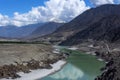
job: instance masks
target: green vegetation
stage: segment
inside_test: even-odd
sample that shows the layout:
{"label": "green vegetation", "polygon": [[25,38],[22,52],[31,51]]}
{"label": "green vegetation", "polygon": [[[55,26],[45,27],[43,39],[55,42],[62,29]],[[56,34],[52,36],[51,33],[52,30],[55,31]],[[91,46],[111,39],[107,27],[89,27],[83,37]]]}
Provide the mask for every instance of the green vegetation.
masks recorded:
{"label": "green vegetation", "polygon": [[48,43],[36,41],[31,42],[25,41],[0,41],[0,44],[39,44],[50,45]]}

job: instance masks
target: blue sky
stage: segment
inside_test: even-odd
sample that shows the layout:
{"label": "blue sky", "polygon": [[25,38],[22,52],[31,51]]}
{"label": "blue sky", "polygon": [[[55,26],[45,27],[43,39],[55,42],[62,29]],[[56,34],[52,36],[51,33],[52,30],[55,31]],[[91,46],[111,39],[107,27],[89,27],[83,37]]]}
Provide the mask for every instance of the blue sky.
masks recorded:
{"label": "blue sky", "polygon": [[[12,17],[14,12],[24,13],[29,11],[29,9],[30,11],[32,7],[43,6],[44,6],[44,2],[49,1],[47,0],[0,0],[0,13],[2,13],[4,15],[9,15],[7,16]],[[91,5],[89,0],[85,0],[85,1],[88,6],[93,6]]]}
{"label": "blue sky", "polygon": [[14,16],[13,15],[14,12],[24,13],[30,10],[31,10],[32,7],[35,7],[39,6],[44,5],[44,2],[48,0],[0,0],[0,13],[2,13],[4,15]]}
{"label": "blue sky", "polygon": [[21,26],[25,25],[38,23],[41,22],[47,22],[51,21],[58,22],[68,22],[85,11],[91,8],[92,7],[96,7],[105,4],[113,4],[120,3],[120,0],[0,0],[0,26],[12,25]]}
{"label": "blue sky", "polygon": [[[0,13],[4,14],[2,15],[7,15],[11,17],[12,17],[14,12],[24,13],[29,11],[29,9],[30,11],[32,7],[43,6],[44,6],[44,2],[45,2],[49,0],[0,0]],[[85,0],[86,5],[91,6],[89,7],[93,7],[93,6],[90,2],[90,0]],[[117,0],[114,1],[117,3]]]}
{"label": "blue sky", "polygon": [[90,3],[90,0],[85,0],[85,2],[87,6],[92,6],[90,7],[94,6]]}

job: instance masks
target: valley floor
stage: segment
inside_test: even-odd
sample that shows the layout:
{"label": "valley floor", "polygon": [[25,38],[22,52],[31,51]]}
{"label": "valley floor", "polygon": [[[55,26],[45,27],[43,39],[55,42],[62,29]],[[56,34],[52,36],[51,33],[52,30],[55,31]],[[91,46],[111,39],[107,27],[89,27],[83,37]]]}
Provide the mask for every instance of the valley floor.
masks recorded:
{"label": "valley floor", "polygon": [[21,77],[19,74],[16,73],[22,72],[27,73],[31,72],[31,70],[42,69],[51,69],[54,67],[50,64],[56,63],[58,61],[63,59],[64,57],[61,55],[53,53],[54,48],[50,45],[40,44],[17,44],[4,43],[0,44],[0,79],[5,78],[11,78],[13,79]]}

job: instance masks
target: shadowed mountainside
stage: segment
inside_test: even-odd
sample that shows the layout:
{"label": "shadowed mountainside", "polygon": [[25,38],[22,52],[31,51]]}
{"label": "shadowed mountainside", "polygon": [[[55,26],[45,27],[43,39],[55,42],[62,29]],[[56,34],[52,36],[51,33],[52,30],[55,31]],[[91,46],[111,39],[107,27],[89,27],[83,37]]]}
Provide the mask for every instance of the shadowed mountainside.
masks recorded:
{"label": "shadowed mountainside", "polygon": [[[80,32],[80,33],[94,25],[94,26],[100,22],[100,20],[104,19],[106,17],[114,15],[112,16],[120,16],[120,5],[108,4],[107,5],[103,5],[95,8],[90,9],[86,11],[85,12],[78,16],[74,19],[68,23],[65,24],[59,28],[53,33],[47,36],[44,37],[50,38],[51,41],[63,41],[70,37],[75,35],[76,34]],[[112,27],[114,26],[109,26]],[[108,17],[110,18],[112,17]],[[112,19],[114,19],[113,17]],[[106,20],[107,22],[107,19]]]}
{"label": "shadowed mountainside", "polygon": [[36,28],[37,29],[33,31],[28,37],[32,38],[39,37],[49,34],[53,32],[58,28],[64,24],[65,23],[59,23],[53,22],[49,22],[45,24],[40,27]]}
{"label": "shadowed mountainside", "polygon": [[120,32],[119,34],[120,30],[120,16],[116,15],[110,15],[112,16],[108,16],[103,18],[97,22],[91,25],[86,29],[77,33],[74,35],[70,37],[65,41],[62,42],[61,45],[63,44],[64,45],[76,45],[80,43],[82,42],[80,41],[89,40],[87,39],[98,40],[104,40],[110,42],[115,42],[119,40],[120,40]]}

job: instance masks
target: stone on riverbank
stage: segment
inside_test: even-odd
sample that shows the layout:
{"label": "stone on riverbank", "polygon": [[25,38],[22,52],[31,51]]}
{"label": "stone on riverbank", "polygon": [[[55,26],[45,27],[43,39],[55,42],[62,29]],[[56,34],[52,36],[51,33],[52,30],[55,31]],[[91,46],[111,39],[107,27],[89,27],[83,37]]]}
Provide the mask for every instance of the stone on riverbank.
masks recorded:
{"label": "stone on riverbank", "polygon": [[[119,77],[120,73],[120,52],[112,52],[110,58],[112,59],[110,60],[109,61],[103,69],[102,68],[103,73],[94,80],[120,80],[120,75]],[[107,58],[106,56],[106,60],[109,60]]]}
{"label": "stone on riverbank", "polygon": [[5,78],[11,78],[13,79],[21,77],[16,73],[22,72],[27,73],[28,73],[32,70],[41,69],[52,69],[51,63],[52,64],[58,61],[59,60],[63,59],[63,56],[58,54],[54,54],[53,52],[54,48],[53,47],[49,45],[39,44],[0,44],[0,79]]}

